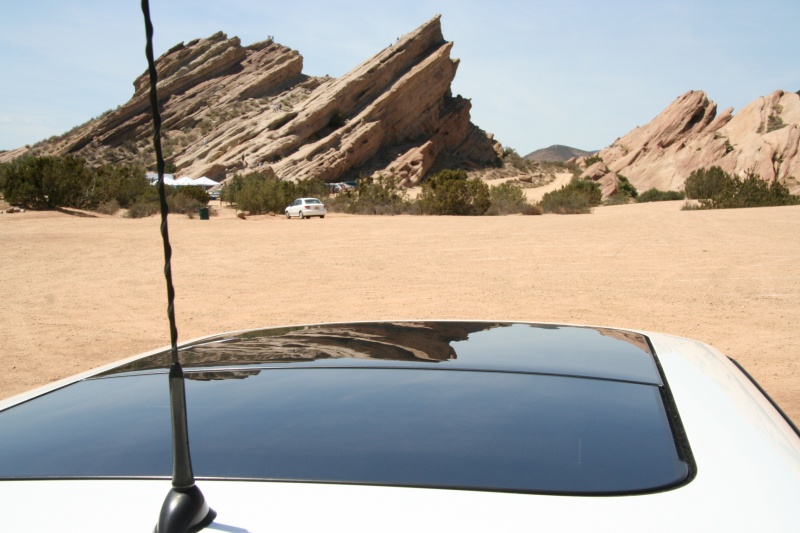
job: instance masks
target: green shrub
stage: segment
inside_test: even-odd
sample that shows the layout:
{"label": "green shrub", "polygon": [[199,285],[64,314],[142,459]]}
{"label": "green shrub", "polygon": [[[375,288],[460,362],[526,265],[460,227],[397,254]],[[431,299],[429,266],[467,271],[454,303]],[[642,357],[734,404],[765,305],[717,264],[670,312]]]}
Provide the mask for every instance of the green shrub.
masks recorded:
{"label": "green shrub", "polygon": [[[10,170],[13,166],[9,163],[0,163],[0,191],[2,191],[5,181],[6,172]],[[0,151],[1,154],[4,151]]]}
{"label": "green shrub", "polygon": [[516,169],[522,172],[526,173],[537,168],[538,164],[536,162],[527,160],[520,156],[516,150],[510,147],[504,147],[504,157],[502,161],[509,162]]}
{"label": "green shrub", "polygon": [[542,215],[544,211],[540,205],[534,205],[527,203],[525,203],[521,211],[521,214],[526,215]]}
{"label": "green shrub", "polygon": [[117,202],[120,207],[126,208],[133,204],[137,199],[152,193],[153,187],[147,179],[142,168],[134,166],[104,165],[95,169],[91,206],[98,206],[107,204],[113,200]]}
{"label": "green shrub", "polygon": [[[169,210],[169,213],[176,214],[189,214],[190,218],[198,209],[207,205],[207,202],[204,203],[196,199],[190,192],[188,195],[186,190],[180,190],[166,197]],[[195,187],[186,187],[189,188],[197,188]]]}
{"label": "green shrub", "polygon": [[602,201],[602,194],[598,184],[589,180],[574,180],[569,184],[564,186],[560,189],[546,193],[543,197],[539,204],[545,212],[560,214],[575,214],[590,213],[593,206],[599,205]]}
{"label": "green shrub", "polygon": [[687,197],[691,199],[705,199],[710,198],[719,191],[728,185],[732,177],[717,166],[707,169],[701,168],[692,172],[685,182],[685,192]]}
{"label": "green shrub", "polygon": [[635,200],[640,203],[677,200],[682,200],[686,198],[684,191],[662,191],[655,188],[651,188],[638,196]]}
{"label": "green shrub", "polygon": [[358,181],[359,186],[357,192],[350,192],[337,195],[347,204],[345,209],[348,213],[355,214],[378,215],[395,215],[409,212],[411,206],[405,189],[399,186],[399,180],[393,176],[387,177],[380,175],[376,180],[370,177],[361,177]]}
{"label": "green shrub", "polygon": [[637,189],[629,182],[628,178],[620,174],[618,174],[619,183],[617,187],[620,195],[635,199],[638,195]]}
{"label": "green shrub", "polygon": [[124,216],[127,218],[141,218],[151,216],[160,212],[160,204],[156,201],[138,201],[132,204]]}
{"label": "green shrub", "polygon": [[5,198],[10,203],[36,209],[51,209],[59,207],[67,207],[87,209],[98,209],[101,205],[107,210],[112,200],[121,207],[127,207],[133,204],[138,198],[145,197],[153,192],[143,170],[137,166],[114,165],[105,165],[95,168],[87,167],[83,159],[68,155],[62,158],[54,157],[30,157],[6,166],[3,172],[3,189]]}
{"label": "green shrub", "polygon": [[282,180],[271,174],[255,173],[243,177],[234,176],[223,190],[223,200],[235,202],[239,209],[253,213],[281,212],[297,198],[305,197],[326,198],[329,194],[329,189],[322,181],[312,178],[305,179],[295,182]]}
{"label": "green shrub", "polygon": [[752,171],[747,171],[744,179],[729,175],[725,185],[710,198],[700,200],[703,209],[738,208],[795,205],[800,204],[800,197],[791,194],[787,188],[776,180],[768,182]]}
{"label": "green shrub", "polygon": [[4,170],[3,196],[8,203],[33,209],[52,209],[60,207],[86,208],[91,202],[91,193],[90,189],[94,176],[93,172],[87,168],[83,159],[68,154],[65,158],[49,157],[29,157],[13,164]]}
{"label": "green shrub", "polygon": [[590,156],[585,159],[584,162],[587,168],[592,165],[598,162],[603,162],[603,158],[598,155],[593,155],[595,156]]}
{"label": "green shrub", "polygon": [[207,205],[210,200],[210,196],[208,194],[202,187],[194,186],[180,186],[175,188],[175,193],[183,196],[194,201],[194,202],[203,206]]}
{"label": "green shrub", "polygon": [[507,182],[505,182],[499,185],[490,187],[490,197],[491,205],[486,214],[495,216],[521,212],[526,204],[526,198],[521,186]]}
{"label": "green shrub", "polygon": [[769,115],[768,119],[767,128],[768,133],[782,128],[787,126],[779,116],[773,115]]}
{"label": "green shrub", "polygon": [[489,186],[479,179],[468,179],[467,173],[462,170],[444,170],[428,178],[416,202],[421,213],[435,215],[484,215],[491,205]]}
{"label": "green shrub", "polygon": [[120,205],[117,201],[113,199],[99,206],[94,210],[102,214],[113,215],[117,213],[121,209]]}
{"label": "green shrub", "polygon": [[623,194],[613,194],[605,199],[603,203],[605,205],[623,205],[627,204],[631,202],[631,198]]}

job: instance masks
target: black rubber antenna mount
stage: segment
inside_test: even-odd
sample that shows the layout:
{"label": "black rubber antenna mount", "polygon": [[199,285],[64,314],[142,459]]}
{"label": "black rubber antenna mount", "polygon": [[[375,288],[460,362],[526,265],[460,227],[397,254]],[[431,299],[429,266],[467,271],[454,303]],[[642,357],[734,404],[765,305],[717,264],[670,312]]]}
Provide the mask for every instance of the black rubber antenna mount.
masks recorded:
{"label": "black rubber antenna mount", "polygon": [[162,506],[155,533],[196,533],[212,523],[216,516],[215,512],[208,506],[202,493],[195,483],[191,462],[188,437],[184,378],[178,355],[177,342],[177,331],[174,312],[174,291],[171,272],[171,248],[169,240],[167,222],[168,212],[163,179],[165,167],[160,140],[161,117],[158,108],[157,83],[157,75],[152,46],[153,27],[151,23],[148,0],[142,0],[141,5],[144,16],[147,40],[146,53],[149,68],[150,86],[150,97],[154,126],[154,147],[156,156],[158,177],[157,187],[160,200],[161,230],[165,260],[164,272],[166,280],[168,300],[168,314],[170,329],[172,361],[169,373],[169,382],[173,445],[173,467],[172,486]]}

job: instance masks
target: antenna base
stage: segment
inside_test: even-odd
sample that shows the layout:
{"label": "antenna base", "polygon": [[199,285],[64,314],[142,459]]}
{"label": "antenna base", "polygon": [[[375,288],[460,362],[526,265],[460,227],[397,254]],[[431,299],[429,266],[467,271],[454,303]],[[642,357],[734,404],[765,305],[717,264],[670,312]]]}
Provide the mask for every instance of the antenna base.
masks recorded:
{"label": "antenna base", "polygon": [[186,489],[177,489],[173,487],[168,494],[162,506],[158,523],[154,529],[154,533],[196,533],[212,523],[216,517],[216,512],[209,508],[201,491],[195,484]]}

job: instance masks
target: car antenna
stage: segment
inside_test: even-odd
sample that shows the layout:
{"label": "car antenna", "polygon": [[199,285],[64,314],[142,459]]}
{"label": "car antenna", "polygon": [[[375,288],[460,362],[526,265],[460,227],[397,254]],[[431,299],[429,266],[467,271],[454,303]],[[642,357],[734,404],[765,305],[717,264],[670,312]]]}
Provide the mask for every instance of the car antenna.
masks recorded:
{"label": "car antenna", "polygon": [[173,465],[172,486],[163,504],[154,533],[193,533],[201,530],[213,522],[216,516],[216,512],[209,508],[202,493],[195,483],[192,467],[189,447],[184,376],[179,360],[177,345],[177,331],[174,312],[174,289],[172,281],[171,264],[172,251],[169,240],[167,220],[168,214],[164,182],[165,165],[160,140],[161,117],[158,108],[157,85],[157,74],[152,45],[153,28],[150,16],[148,0],[141,0],[141,7],[144,16],[147,40],[146,49],[150,81],[150,90],[149,94],[154,126],[154,147],[156,156],[158,177],[157,186],[160,201],[161,229],[165,260],[164,274],[166,279],[168,302],[167,310],[170,328],[172,362],[169,371],[170,404],[172,428]]}

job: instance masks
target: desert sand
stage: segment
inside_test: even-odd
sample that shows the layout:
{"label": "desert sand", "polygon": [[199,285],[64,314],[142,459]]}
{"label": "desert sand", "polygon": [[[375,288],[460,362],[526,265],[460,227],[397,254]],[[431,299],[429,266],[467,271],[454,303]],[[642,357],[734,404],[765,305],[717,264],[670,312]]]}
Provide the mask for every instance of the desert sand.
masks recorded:
{"label": "desert sand", "polygon": [[[800,206],[712,211],[680,211],[681,202],[600,207],[591,215],[478,217],[360,216],[332,214],[324,219],[302,220],[263,216],[239,220],[229,208],[207,222],[180,216],[170,217],[178,331],[181,340],[229,330],[314,322],[383,319],[471,319],[539,321],[603,325],[663,332],[706,341],[742,363],[795,421],[800,421],[800,275],[795,270],[800,251]],[[0,215],[3,266],[0,272],[0,323],[4,324],[0,353],[0,399],[85,370],[168,344],[163,255],[156,217],[135,220],[112,217],[82,218],[53,211]]]}

